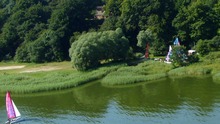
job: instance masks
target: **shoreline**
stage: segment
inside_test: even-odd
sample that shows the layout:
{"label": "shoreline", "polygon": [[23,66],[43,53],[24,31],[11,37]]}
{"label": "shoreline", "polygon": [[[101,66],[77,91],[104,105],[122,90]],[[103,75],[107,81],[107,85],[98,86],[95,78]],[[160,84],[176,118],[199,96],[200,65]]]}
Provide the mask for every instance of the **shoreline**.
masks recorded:
{"label": "shoreline", "polygon": [[[8,91],[8,90],[16,94],[32,93],[36,93],[52,91],[57,91],[77,87],[91,82],[96,80],[100,80],[101,84],[106,86],[113,87],[129,85],[144,82],[150,82],[160,80],[165,78],[169,78],[196,77],[206,76],[210,75],[216,84],[220,84],[220,71],[218,71],[218,63],[214,63],[211,67],[210,65],[204,66],[203,63],[197,64],[193,64],[189,66],[176,68],[174,69],[171,64],[167,64],[151,60],[150,60],[139,63],[135,66],[129,66],[125,63],[120,63],[108,66],[103,66],[96,69],[85,72],[80,72],[72,68],[70,62],[53,63],[35,64],[27,64],[22,68],[18,65],[20,68],[5,70],[0,70],[0,92],[2,93]],[[26,71],[29,70],[29,72],[25,73],[19,73]],[[35,69],[35,71],[30,71],[31,69]],[[9,65],[12,67],[14,65]]]}

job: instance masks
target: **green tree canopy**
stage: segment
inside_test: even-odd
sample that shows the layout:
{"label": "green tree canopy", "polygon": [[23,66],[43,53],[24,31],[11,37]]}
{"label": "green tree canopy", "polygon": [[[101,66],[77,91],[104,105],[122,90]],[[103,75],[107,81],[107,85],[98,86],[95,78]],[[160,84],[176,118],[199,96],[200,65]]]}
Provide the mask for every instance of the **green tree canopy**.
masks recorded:
{"label": "green tree canopy", "polygon": [[[200,40],[208,40],[210,46],[214,44],[209,40],[218,35],[220,35],[220,0],[137,0],[58,0],[0,0],[0,61],[14,58],[18,61],[35,62],[41,62],[56,61],[69,60],[69,49],[71,45],[70,42],[74,42],[72,35],[75,34],[75,39],[77,39],[77,34],[82,34],[82,32],[95,31],[104,31],[115,30],[120,27],[129,41],[129,46],[131,46],[135,52],[142,52],[144,46],[144,42],[140,40],[142,36],[141,31],[150,30],[154,37],[150,45],[150,52],[156,55],[166,55],[162,53],[167,51],[168,47],[172,42],[173,36],[178,36],[181,40],[181,44],[185,45],[188,48],[193,47],[196,42]],[[103,6],[104,10],[105,19],[99,20],[94,18],[97,6]],[[30,50],[34,45],[36,49]],[[217,48],[211,48],[211,52],[214,49],[219,49]],[[47,51],[44,47],[48,49],[52,51]]]}
{"label": "green tree canopy", "polygon": [[117,29],[114,31],[94,32],[84,34],[79,37],[79,39],[74,42],[71,47],[69,51],[70,51],[70,55],[73,66],[74,67],[78,70],[82,70],[83,71],[92,68],[97,67],[100,63],[102,61],[106,61],[113,60],[113,61],[117,60],[126,59],[127,55],[128,55],[129,45],[128,41],[124,36],[121,29]]}
{"label": "green tree canopy", "polygon": [[[96,27],[97,24],[92,20],[93,16],[91,12],[97,5],[103,2],[100,0],[69,0],[65,1],[55,0],[16,0],[17,1],[11,0],[1,0],[0,3],[0,53],[0,60],[7,58],[11,59],[15,57],[15,60],[19,61],[34,62],[56,61],[67,60],[69,59],[68,53],[68,49],[70,48],[69,40],[73,32],[80,32],[88,30],[90,26]],[[32,49],[31,52],[29,48],[33,47],[34,45],[36,49]],[[48,49],[52,51],[45,50],[51,45]],[[33,59],[34,56],[37,59]],[[30,56],[32,53],[33,57]]]}
{"label": "green tree canopy", "polygon": [[185,7],[179,11],[176,18],[173,20],[173,24],[176,28],[178,31],[179,37],[181,38],[185,45],[192,44],[200,39],[210,39],[216,35],[217,33],[218,26],[217,26],[219,22],[218,23],[219,18],[218,17],[211,7],[206,4],[204,4],[201,2],[195,2],[193,3],[189,7]]}

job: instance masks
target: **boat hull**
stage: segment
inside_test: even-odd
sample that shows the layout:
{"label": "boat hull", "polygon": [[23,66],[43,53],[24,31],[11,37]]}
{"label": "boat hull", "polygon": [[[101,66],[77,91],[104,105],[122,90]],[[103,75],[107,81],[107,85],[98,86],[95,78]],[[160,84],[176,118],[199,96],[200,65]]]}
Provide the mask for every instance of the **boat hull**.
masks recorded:
{"label": "boat hull", "polygon": [[25,120],[20,117],[18,117],[13,119],[12,119],[5,122],[5,124],[13,124],[18,123],[22,121],[23,121]]}

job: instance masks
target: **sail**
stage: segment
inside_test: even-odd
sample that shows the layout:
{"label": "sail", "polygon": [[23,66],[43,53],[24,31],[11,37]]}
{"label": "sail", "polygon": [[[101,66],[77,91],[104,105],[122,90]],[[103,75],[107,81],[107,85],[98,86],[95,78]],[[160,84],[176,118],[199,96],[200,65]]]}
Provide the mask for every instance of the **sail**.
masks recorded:
{"label": "sail", "polygon": [[10,94],[10,92],[7,92],[6,97],[6,108],[8,119],[15,118],[16,117],[13,105],[12,100]]}
{"label": "sail", "polygon": [[20,113],[14,103],[12,99],[11,100],[10,92],[7,92],[6,95],[6,108],[8,119],[16,118],[16,117],[20,116]]}
{"label": "sail", "polygon": [[180,43],[178,38],[176,38],[174,42],[174,45],[179,46],[180,46]]}
{"label": "sail", "polygon": [[166,61],[170,61],[170,57],[172,54],[172,48],[170,44],[169,49],[169,51],[166,57]]}
{"label": "sail", "polygon": [[22,116],[21,115],[13,101],[12,99],[12,101],[13,105],[16,117]]}

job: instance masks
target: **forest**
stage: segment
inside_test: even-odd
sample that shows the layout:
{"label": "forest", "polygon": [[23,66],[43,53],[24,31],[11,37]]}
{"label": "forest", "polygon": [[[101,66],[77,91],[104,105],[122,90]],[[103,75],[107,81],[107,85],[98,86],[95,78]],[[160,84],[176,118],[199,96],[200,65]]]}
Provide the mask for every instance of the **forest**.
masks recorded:
{"label": "forest", "polygon": [[[156,56],[166,54],[169,46],[173,44],[173,40],[177,37],[180,39],[180,43],[188,49],[197,49],[202,55],[206,54],[210,51],[218,51],[220,47],[220,0],[130,0],[0,0],[0,61],[6,61],[11,60],[19,62],[31,62],[38,63],[69,60],[76,62],[74,63],[86,62],[85,65],[97,65],[98,61],[111,59],[116,60],[129,58],[132,54],[144,52],[145,48],[138,45],[139,33],[145,31],[150,43],[150,53]],[[97,6],[103,6],[104,18],[100,19],[95,18],[96,10]],[[102,53],[102,56],[96,55]],[[94,57],[98,58],[93,61]]]}

